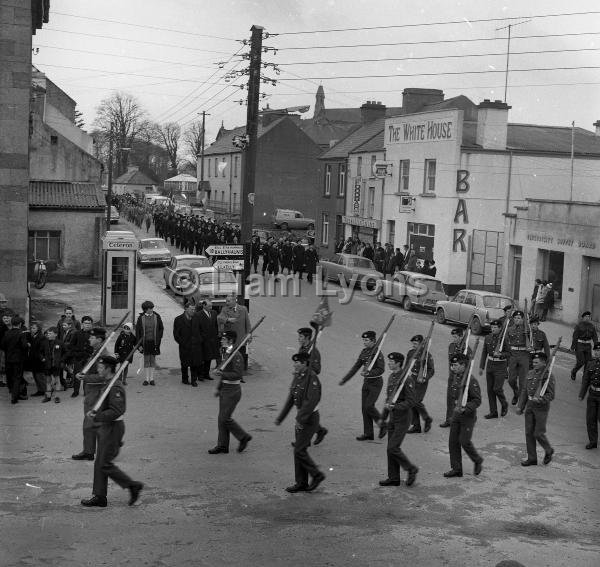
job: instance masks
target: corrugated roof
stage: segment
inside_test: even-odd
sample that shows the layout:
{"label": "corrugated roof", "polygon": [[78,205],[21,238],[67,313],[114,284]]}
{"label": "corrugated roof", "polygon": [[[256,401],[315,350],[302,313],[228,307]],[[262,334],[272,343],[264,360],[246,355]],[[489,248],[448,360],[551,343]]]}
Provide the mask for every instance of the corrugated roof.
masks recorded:
{"label": "corrugated roof", "polygon": [[113,183],[115,184],[130,185],[141,185],[146,186],[151,185],[155,185],[158,183],[146,174],[138,169],[132,169],[118,177]]}
{"label": "corrugated roof", "polygon": [[320,156],[320,159],[338,159],[347,157],[349,153],[364,144],[384,130],[384,125],[385,119],[379,119],[365,125],[353,132],[344,139]]}
{"label": "corrugated roof", "polygon": [[[213,143],[209,147],[205,149],[204,156],[208,155],[236,153],[241,151],[240,149],[233,145],[233,137],[237,135],[240,136],[245,135],[246,131],[245,125],[231,130],[223,130],[220,138]],[[265,127],[259,124],[257,133],[257,137],[259,138],[279,124],[288,117],[284,116],[270,123]]]}
{"label": "corrugated roof", "polygon": [[103,210],[105,206],[105,198],[100,192],[95,184],[91,183],[60,181],[31,180],[29,186],[29,208],[45,208],[70,209],[83,210],[81,209]]}

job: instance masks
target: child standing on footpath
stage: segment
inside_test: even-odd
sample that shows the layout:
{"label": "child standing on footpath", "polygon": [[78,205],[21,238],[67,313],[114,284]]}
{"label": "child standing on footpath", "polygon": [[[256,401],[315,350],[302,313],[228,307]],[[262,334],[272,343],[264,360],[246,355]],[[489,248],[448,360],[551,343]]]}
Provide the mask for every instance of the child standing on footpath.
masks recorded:
{"label": "child standing on footpath", "polygon": [[[64,352],[64,346],[61,340],[58,339],[58,329],[55,327],[51,327],[45,332],[47,340],[45,355],[46,393],[42,402],[45,403],[51,401],[53,393],[63,389],[60,379],[62,370],[62,360]],[[60,398],[55,396],[54,401],[59,404]]]}
{"label": "child standing on footpath", "polygon": [[160,344],[163,336],[164,328],[162,320],[159,314],[154,311],[154,303],[146,299],[141,305],[142,311],[139,316],[136,323],[136,337],[143,342],[139,348],[144,356],[144,367],[145,377],[142,386],[155,385],[154,376],[154,369],[156,364],[155,357],[160,354]]}
{"label": "child standing on footpath", "polygon": [[129,367],[133,360],[133,353],[132,351],[137,341],[136,337],[133,333],[133,325],[128,322],[124,324],[121,332],[115,343],[114,352],[121,366],[127,361],[129,364],[125,369],[121,375],[121,380],[123,385],[127,385],[127,376]]}

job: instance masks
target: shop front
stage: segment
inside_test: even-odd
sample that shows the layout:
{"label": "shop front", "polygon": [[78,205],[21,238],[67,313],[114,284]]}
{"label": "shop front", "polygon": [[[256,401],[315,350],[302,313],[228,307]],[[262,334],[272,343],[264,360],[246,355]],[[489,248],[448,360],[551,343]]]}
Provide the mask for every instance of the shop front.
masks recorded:
{"label": "shop front", "polygon": [[381,221],[377,220],[351,216],[342,216],[342,223],[350,228],[350,234],[353,238],[357,238],[365,243],[369,243],[373,245],[378,241],[378,237],[381,229]]}

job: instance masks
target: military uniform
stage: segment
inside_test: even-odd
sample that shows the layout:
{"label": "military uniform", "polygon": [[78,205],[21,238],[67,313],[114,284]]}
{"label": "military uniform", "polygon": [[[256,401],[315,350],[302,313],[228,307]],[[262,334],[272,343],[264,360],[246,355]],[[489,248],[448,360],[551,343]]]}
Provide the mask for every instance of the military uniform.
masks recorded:
{"label": "military uniform", "polygon": [[497,401],[500,401],[502,415],[506,415],[507,411],[508,405],[503,389],[504,382],[507,377],[507,360],[510,355],[510,349],[506,340],[504,343],[500,352],[501,334],[490,334],[485,337],[479,366],[481,371],[485,369],[488,400],[490,411],[488,415],[498,417],[498,412]]}
{"label": "military uniform", "polygon": [[[417,467],[411,463],[402,450],[401,446],[411,422],[411,411],[416,403],[416,390],[413,378],[408,376],[402,390],[399,394],[396,402],[391,410],[387,428],[388,432],[387,455],[388,481],[400,481],[400,467],[412,474],[416,473]],[[390,402],[401,381],[402,371],[390,373],[387,386],[386,399]]]}
{"label": "military uniform", "polygon": [[[539,329],[531,328],[531,349],[530,353],[532,357],[534,354],[544,353],[548,359],[551,354],[548,340],[545,332]],[[530,370],[532,367],[531,362],[532,358],[530,358]]]}
{"label": "military uniform", "polygon": [[[383,374],[385,370],[385,362],[382,354],[380,351],[372,368],[364,377],[361,395],[361,405],[363,420],[363,437],[367,439],[374,439],[374,431],[373,422],[377,423],[380,419],[380,415],[375,405],[383,386]],[[357,360],[350,370],[339,383],[344,384],[352,378],[361,367],[366,370],[377,350],[376,346],[362,348]]]}
{"label": "military uniform", "polygon": [[[586,421],[589,443],[585,448],[596,448],[598,444],[598,422],[600,419],[600,358],[595,358],[586,364],[584,370],[581,390],[579,396],[582,400],[587,393]],[[596,344],[593,350],[600,350],[600,344]]]}
{"label": "military uniform", "polygon": [[[412,408],[412,418],[411,420],[412,426],[409,431],[411,433],[421,432],[421,428],[420,417],[425,421],[425,431],[428,431],[431,426],[432,420],[425,407],[423,402],[428,386],[429,380],[433,377],[435,370],[434,365],[434,361],[430,353],[427,353],[425,368],[421,369],[421,362],[419,358],[416,359],[411,371],[411,376],[415,384],[415,403]],[[406,358],[408,363],[415,354],[415,349],[410,349],[407,354]]]}
{"label": "military uniform", "polygon": [[518,324],[513,321],[509,323],[505,340],[510,349],[510,356],[508,362],[508,382],[513,391],[513,406],[517,403],[520,394],[523,389],[529,367],[530,357],[528,344],[528,333],[524,323]]}
{"label": "military uniform", "polygon": [[[308,354],[310,357],[310,364],[311,368],[316,375],[319,375],[321,371],[321,356],[319,351],[315,346],[311,349],[307,346],[302,346],[299,348],[299,352]],[[316,436],[315,444],[319,444],[322,440],[325,435],[327,434],[328,430],[319,423],[319,427],[317,431]]]}
{"label": "military uniform", "polygon": [[481,394],[478,381],[472,376],[469,383],[466,405],[462,409],[462,402],[463,390],[462,386],[463,372],[452,372],[451,398],[455,409],[452,416],[449,438],[449,447],[451,470],[454,474],[446,473],[446,476],[462,476],[462,448],[476,465],[480,466],[483,459],[476,450],[472,442],[473,429],[477,418],[476,410],[481,405]]}
{"label": "military uniform", "polygon": [[550,403],[554,399],[555,391],[555,380],[551,375],[545,394],[538,400],[533,398],[539,394],[546,375],[544,367],[528,371],[525,385],[519,397],[518,410],[525,413],[525,431],[528,459],[521,464],[537,464],[536,440],[545,451],[546,456],[545,461],[554,452],[546,436],[546,426]]}
{"label": "military uniform", "polygon": [[294,450],[294,462],[296,486],[305,489],[308,485],[309,474],[314,479],[323,476],[308,453],[312,438],[319,428],[319,418],[318,405],[321,398],[321,384],[315,372],[307,367],[302,372],[295,373],[287,399],[275,423],[281,423],[293,407],[297,407]]}
{"label": "military uniform", "polygon": [[592,344],[598,342],[597,332],[595,326],[589,321],[580,321],[575,327],[572,337],[572,341],[571,350],[575,352],[576,356],[576,364],[571,373],[571,379],[575,380],[576,374],[578,370],[591,360],[591,356]]}
{"label": "military uniform", "polygon": [[[440,425],[443,427],[449,427],[454,408],[451,396],[452,375],[449,367],[448,369],[448,373],[446,397],[446,416],[445,421]],[[449,343],[448,348],[448,354],[449,366],[451,360],[455,355],[463,352],[465,346],[462,341]],[[470,358],[473,356],[472,350],[469,345],[466,355]]]}

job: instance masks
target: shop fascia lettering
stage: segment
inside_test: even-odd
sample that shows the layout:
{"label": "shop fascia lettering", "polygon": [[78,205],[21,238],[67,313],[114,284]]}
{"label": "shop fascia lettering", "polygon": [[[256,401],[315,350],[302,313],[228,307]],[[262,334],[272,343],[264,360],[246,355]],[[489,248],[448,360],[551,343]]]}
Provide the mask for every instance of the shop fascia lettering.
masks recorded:
{"label": "shop fascia lettering", "polygon": [[399,125],[388,125],[388,143],[403,143],[454,140],[455,125],[452,120],[426,120],[421,122],[404,122]]}

